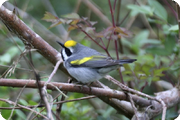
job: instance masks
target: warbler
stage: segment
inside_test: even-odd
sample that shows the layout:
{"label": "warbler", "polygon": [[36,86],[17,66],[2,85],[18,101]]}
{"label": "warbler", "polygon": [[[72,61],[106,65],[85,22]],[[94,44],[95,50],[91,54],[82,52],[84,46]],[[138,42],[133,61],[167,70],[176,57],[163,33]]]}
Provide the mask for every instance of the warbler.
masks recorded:
{"label": "warbler", "polygon": [[64,44],[58,41],[57,41],[62,47],[61,53],[63,61],[64,61],[63,64],[64,66],[72,77],[73,77],[79,82],[85,84],[91,83],[91,82],[99,80],[109,72],[115,69],[116,69],[123,64],[130,63],[131,63],[137,60],[135,59],[129,59],[115,60],[110,57],[106,55],[102,54],[95,50],[85,46],[73,40],[69,40],[64,43]]}

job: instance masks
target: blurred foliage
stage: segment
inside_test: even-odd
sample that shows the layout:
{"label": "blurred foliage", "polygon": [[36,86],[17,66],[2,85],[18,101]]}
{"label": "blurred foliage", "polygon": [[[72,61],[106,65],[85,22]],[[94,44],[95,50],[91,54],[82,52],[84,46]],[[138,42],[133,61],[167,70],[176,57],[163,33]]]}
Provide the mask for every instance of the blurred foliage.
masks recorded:
{"label": "blurred foliage", "polygon": [[[114,13],[115,21],[119,18],[119,21],[115,24],[120,25],[115,28],[102,21],[102,18],[93,11],[88,5],[83,2],[78,7],[78,0],[51,0],[49,6],[45,5],[43,0],[14,0],[8,0],[13,4],[19,8],[41,24],[46,28],[41,28],[41,32],[36,32],[39,34],[44,33],[42,37],[56,49],[60,50],[54,39],[47,38],[45,30],[52,31],[61,41],[64,37],[59,33],[63,32],[57,28],[63,26],[68,33],[69,37],[89,47],[91,47],[105,54],[108,54],[117,59],[117,50],[120,59],[129,58],[136,58],[137,62],[126,65],[121,69],[125,83],[138,90],[143,90],[143,92],[153,96],[153,92],[158,92],[164,90],[163,86],[157,86],[155,81],[163,80],[175,85],[177,84],[180,74],[180,57],[179,53],[180,49],[180,45],[178,39],[179,30],[176,17],[173,10],[169,6],[175,7],[174,2],[168,1],[168,4],[160,0],[138,0],[138,4],[135,4],[131,1],[122,0],[121,5],[120,14],[117,16],[117,11],[118,3],[116,3],[116,8]],[[123,115],[117,114],[115,110],[98,99],[93,99],[93,101],[100,106],[95,108],[89,100],[64,103],[62,109],[61,115],[62,119],[66,119],[73,120],[77,118],[84,120],[89,120],[93,119],[102,120],[106,119],[110,120],[127,119]],[[1,22],[0,27],[0,74],[3,75],[8,68],[19,58],[21,51],[23,51],[25,47],[19,38],[11,34]],[[42,80],[46,80],[54,68],[53,65],[44,58],[34,49],[32,52],[32,57],[35,67],[40,73]],[[7,78],[28,79],[34,79],[34,75],[27,63],[22,57],[18,63],[14,72],[8,75]],[[25,89],[17,103],[24,105],[37,105],[39,102],[39,96],[36,89]],[[20,91],[20,88],[0,87],[1,95],[0,93],[0,98],[9,99],[15,101]],[[96,7],[111,21],[112,20],[110,11],[108,1],[100,1],[93,0],[92,3]],[[29,112],[28,110],[17,109],[13,111],[12,119],[18,120],[25,119]],[[168,110],[167,115],[167,119],[173,119],[178,116],[177,109],[179,110],[179,105]],[[20,17],[28,26],[35,31],[38,31],[34,22],[30,21],[28,17],[20,16]],[[54,81],[61,81],[58,79],[62,77],[61,82],[67,82],[67,77],[60,71],[53,78]],[[83,94],[73,93],[68,93],[69,99],[73,99],[83,97]],[[11,113],[11,110],[0,110],[1,114],[7,119]],[[117,86],[111,84],[106,80],[103,79],[102,82],[110,87],[114,89],[118,89]],[[118,80],[121,80],[117,70],[109,73]],[[123,52],[118,49],[115,49],[115,42],[118,38],[118,47],[122,44]],[[0,107],[13,107],[13,106],[0,101]],[[102,47],[97,46],[97,44],[108,46],[108,52]],[[50,6],[54,9],[57,15],[48,10]],[[89,34],[97,43],[92,41],[85,33]],[[55,97],[58,93],[53,91],[49,93]],[[41,111],[44,108],[36,108],[37,111]],[[53,110],[55,111],[57,105],[53,105]],[[112,6],[115,1],[111,0]],[[111,36],[115,32],[117,33],[113,36]],[[44,110],[42,114],[46,114]],[[124,22],[121,21],[125,18]],[[26,56],[29,58],[28,53]],[[159,117],[155,118],[158,120]]]}

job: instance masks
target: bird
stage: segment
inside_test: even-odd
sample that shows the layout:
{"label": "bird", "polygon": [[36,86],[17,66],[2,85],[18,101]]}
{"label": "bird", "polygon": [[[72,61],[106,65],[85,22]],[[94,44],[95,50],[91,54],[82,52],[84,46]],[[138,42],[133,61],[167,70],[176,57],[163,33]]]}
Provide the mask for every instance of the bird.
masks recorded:
{"label": "bird", "polygon": [[64,43],[58,41],[56,42],[62,46],[61,53],[61,54],[63,61],[63,65],[71,76],[75,78],[78,82],[84,84],[88,84],[99,80],[109,73],[111,71],[116,69],[124,64],[131,63],[132,63],[137,60],[135,59],[123,59],[119,60],[113,59],[110,57],[99,52],[94,49],[90,48],[79,43],[74,40],[69,40]]}

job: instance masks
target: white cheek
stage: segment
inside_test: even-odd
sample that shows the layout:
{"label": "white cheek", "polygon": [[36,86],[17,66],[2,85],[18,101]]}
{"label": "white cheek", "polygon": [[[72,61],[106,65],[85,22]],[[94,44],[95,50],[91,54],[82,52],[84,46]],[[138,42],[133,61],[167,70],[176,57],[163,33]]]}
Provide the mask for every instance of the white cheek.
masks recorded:
{"label": "white cheek", "polygon": [[65,61],[66,59],[67,61],[68,57],[65,52],[65,49],[63,49],[62,52],[62,54],[64,58]]}
{"label": "white cheek", "polygon": [[69,49],[71,52],[72,54],[74,51],[72,47],[71,47],[69,47]]}

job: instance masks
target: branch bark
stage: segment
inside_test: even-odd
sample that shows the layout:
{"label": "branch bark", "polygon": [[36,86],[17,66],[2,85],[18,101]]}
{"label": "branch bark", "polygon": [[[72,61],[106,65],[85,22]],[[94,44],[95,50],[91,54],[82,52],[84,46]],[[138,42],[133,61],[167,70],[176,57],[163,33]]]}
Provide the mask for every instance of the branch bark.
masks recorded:
{"label": "branch bark", "polygon": [[61,57],[60,53],[57,51],[52,47],[37,34],[32,30],[21,20],[11,11],[10,11],[3,6],[1,6],[0,11],[0,19],[12,33],[16,34],[23,42],[26,45],[30,47],[32,47],[38,50],[39,53],[41,54],[52,63],[55,64]]}
{"label": "branch bark", "polygon": [[[56,90],[55,86],[61,90],[63,91],[74,92],[82,93],[91,95],[95,95],[97,96],[104,101],[114,107],[118,109],[121,107],[122,108],[126,108],[127,111],[126,114],[130,114],[130,115],[134,114],[134,113],[131,108],[132,107],[130,103],[126,102],[131,100],[129,98],[124,92],[110,89],[106,89],[94,87],[91,87],[91,89],[87,86],[81,86],[67,83],[51,82],[51,83],[47,85],[47,89],[54,90]],[[153,106],[146,110],[145,110],[147,114],[148,118],[152,118],[156,116],[162,112],[162,105],[158,102],[154,100],[148,100],[135,95],[131,95],[133,102],[144,110],[145,109],[149,106]],[[179,103],[180,101],[180,92],[178,88],[172,88],[172,89],[165,91],[157,93],[156,94],[156,98],[161,99],[164,101],[167,107],[168,108],[172,107]],[[20,79],[22,80],[16,79],[5,79],[1,78],[0,81],[0,86],[16,87],[20,87],[21,88],[26,85],[26,88],[37,88],[36,81],[34,80],[28,80]],[[42,87],[44,86],[46,82],[42,81],[41,80],[40,84]],[[138,114],[139,116],[144,117],[139,114]],[[143,116],[145,113],[142,114]],[[122,111],[122,109],[119,110]],[[141,113],[143,112],[138,112]]]}
{"label": "branch bark", "polygon": [[[61,91],[76,92],[92,95],[101,96],[102,98],[102,96],[110,98],[116,98],[121,100],[125,100],[127,99],[126,94],[120,91],[110,89],[106,89],[94,87],[89,88],[88,86],[83,86],[72,84],[66,83],[52,82],[48,84],[47,85],[47,89],[54,90],[56,90],[55,86],[61,90]],[[21,88],[26,85],[26,88],[37,88],[36,81],[37,80],[28,80],[20,79],[22,80],[16,79],[5,79],[1,78],[0,81],[0,86],[16,87],[20,87]],[[47,83],[45,81],[41,81],[40,84],[41,88],[42,87]],[[144,98],[146,104],[148,105],[148,99],[147,102]]]}

